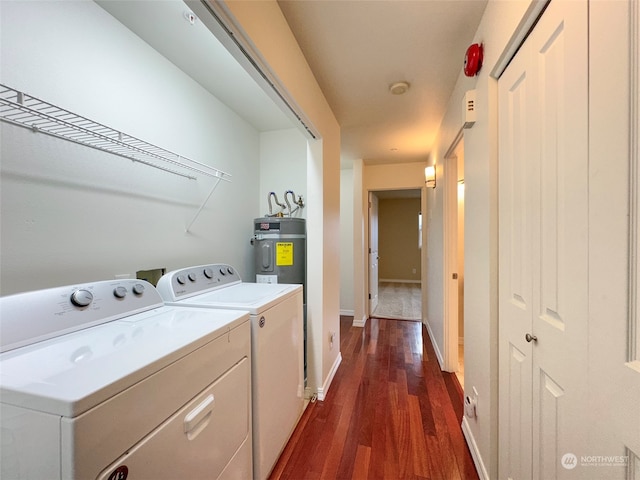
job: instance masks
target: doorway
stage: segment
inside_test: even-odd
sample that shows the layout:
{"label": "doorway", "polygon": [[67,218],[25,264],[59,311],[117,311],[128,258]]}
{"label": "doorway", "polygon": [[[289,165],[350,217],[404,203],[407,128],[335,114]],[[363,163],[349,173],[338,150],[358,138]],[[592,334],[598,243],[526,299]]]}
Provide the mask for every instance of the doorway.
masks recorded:
{"label": "doorway", "polygon": [[464,388],[464,264],[464,197],[465,190],[464,175],[464,140],[461,134],[455,144],[451,147],[449,155],[445,159],[444,179],[445,183],[445,279],[445,343],[447,347],[444,370],[455,373],[462,388]]}
{"label": "doorway", "polygon": [[461,140],[454,153],[457,166],[457,186],[456,190],[457,200],[457,233],[456,237],[457,243],[458,302],[458,316],[457,320],[458,328],[458,367],[456,373],[456,377],[464,390],[464,322],[465,320],[464,311],[464,227],[465,223],[464,218],[465,199],[464,195],[465,191],[464,174],[464,140]]}
{"label": "doorway", "polygon": [[405,189],[399,190],[370,191],[369,226],[370,265],[369,274],[370,309],[369,313],[371,317],[418,321],[422,320],[422,271],[421,264],[422,234],[421,189]]}

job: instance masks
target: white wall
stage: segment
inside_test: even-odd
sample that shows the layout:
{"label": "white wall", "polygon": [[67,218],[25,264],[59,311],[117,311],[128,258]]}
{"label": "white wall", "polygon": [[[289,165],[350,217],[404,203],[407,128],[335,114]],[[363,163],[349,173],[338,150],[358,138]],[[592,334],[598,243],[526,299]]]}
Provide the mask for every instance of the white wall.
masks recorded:
{"label": "white wall", "polygon": [[[288,190],[292,190],[297,197],[302,196],[306,206],[309,200],[307,194],[307,140],[297,128],[266,132],[260,133],[260,194],[259,199],[260,217],[269,213],[268,200],[269,192],[275,192],[280,202],[285,204],[284,193]],[[302,208],[293,214],[294,217],[306,218],[306,208]],[[273,214],[278,212],[279,208],[272,199]],[[291,204],[291,194],[288,197]],[[292,209],[297,206],[292,203]]]}
{"label": "white wall", "polygon": [[340,174],[341,199],[340,206],[340,251],[341,255],[340,268],[340,314],[354,316],[354,266],[353,249],[354,227],[353,223],[354,213],[353,191],[354,173],[353,168],[349,169],[341,169]]}
{"label": "white wall", "polygon": [[387,198],[381,197],[379,201],[378,210],[378,251],[379,255],[378,266],[378,276],[379,282],[421,282],[421,231],[419,227],[419,221],[421,210],[421,198]]}
{"label": "white wall", "polygon": [[[625,2],[592,1],[589,6],[589,204],[589,386],[589,411],[597,412],[589,422],[589,445],[592,451],[609,452],[629,456],[627,478],[640,474],[640,412],[637,406],[640,390],[640,261],[638,254],[640,236],[640,154],[638,150],[640,138],[640,66],[638,58],[640,43],[640,6],[636,0]],[[625,468],[603,469],[610,478],[625,476]],[[635,25],[631,35],[627,27],[632,21]],[[635,255],[636,271],[631,270]],[[635,288],[632,282],[635,272]]]}
{"label": "white wall", "polygon": [[1,82],[40,98],[183,155],[213,165],[233,175],[232,183],[222,183],[188,234],[185,229],[213,182],[207,178],[191,181],[120,158],[2,123],[2,208],[1,281],[2,294],[111,277],[153,267],[177,268],[193,264],[218,261],[233,263],[246,278],[252,268],[252,252],[248,240],[252,232],[251,219],[261,214],[258,206],[260,137],[258,132],[93,2],[1,2]]}
{"label": "white wall", "polygon": [[[484,43],[484,64],[478,76],[469,79],[461,72],[447,108],[430,161],[437,165],[438,178],[443,178],[443,157],[451,145],[462,124],[462,97],[467,90],[476,89],[477,120],[474,126],[464,134],[465,150],[465,296],[464,303],[465,317],[464,332],[469,341],[465,341],[465,394],[476,388],[478,392],[477,419],[469,421],[472,451],[480,461],[481,474],[497,479],[497,426],[498,418],[497,383],[497,187],[497,81],[489,75],[530,4],[531,0],[518,0],[510,1],[490,0],[473,41]],[[435,200],[429,204],[427,225],[429,267],[427,297],[429,323],[437,349],[443,350],[443,290],[444,266],[441,259],[443,240],[443,189],[438,186],[435,191]]]}
{"label": "white wall", "polygon": [[320,399],[324,397],[341,359],[339,348],[331,347],[329,340],[331,332],[336,332],[339,338],[340,238],[339,232],[340,188],[339,166],[340,158],[340,128],[297,43],[276,1],[272,0],[238,2],[234,1],[221,2],[220,6],[224,9],[237,37],[256,51],[260,61],[268,65],[270,72],[282,88],[289,101],[301,111],[319,136],[319,140],[310,140],[307,145],[307,193],[310,201],[306,210],[308,241],[307,276],[308,282],[308,344],[310,360],[308,382],[311,389],[317,391]]}
{"label": "white wall", "polygon": [[367,235],[367,228],[364,222],[368,222],[368,194],[364,184],[364,173],[365,167],[362,159],[355,159],[353,163],[353,272],[354,307],[354,326],[364,326],[368,318],[368,250],[365,249],[365,242],[368,242]]}

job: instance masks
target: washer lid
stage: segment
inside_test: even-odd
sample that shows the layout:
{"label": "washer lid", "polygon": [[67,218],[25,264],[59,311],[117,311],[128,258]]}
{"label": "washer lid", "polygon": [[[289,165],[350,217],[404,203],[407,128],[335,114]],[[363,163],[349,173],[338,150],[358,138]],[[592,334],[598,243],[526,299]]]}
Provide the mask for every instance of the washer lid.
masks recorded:
{"label": "washer lid", "polygon": [[75,417],[151,375],[249,319],[247,312],[173,307],[161,307],[150,311],[13,350],[0,355],[0,397],[3,403],[64,416]]}
{"label": "washer lid", "polygon": [[230,286],[217,289],[198,295],[193,296],[175,304],[228,309],[246,310],[255,315],[265,311],[285,299],[297,293],[302,294],[303,285],[285,284],[249,283],[239,283]]}

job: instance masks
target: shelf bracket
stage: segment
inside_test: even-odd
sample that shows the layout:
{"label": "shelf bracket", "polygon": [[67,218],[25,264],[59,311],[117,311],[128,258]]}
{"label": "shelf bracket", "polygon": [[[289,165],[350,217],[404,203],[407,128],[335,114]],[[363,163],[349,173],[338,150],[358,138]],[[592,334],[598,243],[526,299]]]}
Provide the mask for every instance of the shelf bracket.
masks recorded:
{"label": "shelf bracket", "polygon": [[194,216],[190,222],[187,226],[185,230],[186,233],[190,233],[190,229],[199,216],[205,206],[216,189],[223,177],[218,176],[215,181],[209,193],[198,209]]}

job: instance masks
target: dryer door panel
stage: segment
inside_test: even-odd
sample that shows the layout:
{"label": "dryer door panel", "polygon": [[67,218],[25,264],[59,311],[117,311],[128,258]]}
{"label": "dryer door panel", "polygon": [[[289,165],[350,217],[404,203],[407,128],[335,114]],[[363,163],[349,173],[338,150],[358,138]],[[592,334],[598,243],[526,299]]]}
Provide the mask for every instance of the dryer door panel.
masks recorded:
{"label": "dryer door panel", "polygon": [[[250,422],[250,360],[245,357],[200,394],[100,474],[97,480],[108,480],[120,478],[147,478],[172,480],[178,478],[219,478],[224,471],[225,475],[237,478],[250,478],[252,473]],[[228,464],[233,471],[225,470]]]}

